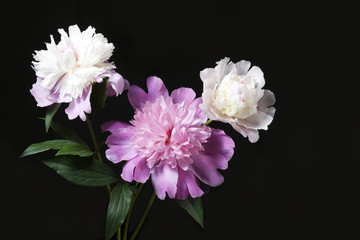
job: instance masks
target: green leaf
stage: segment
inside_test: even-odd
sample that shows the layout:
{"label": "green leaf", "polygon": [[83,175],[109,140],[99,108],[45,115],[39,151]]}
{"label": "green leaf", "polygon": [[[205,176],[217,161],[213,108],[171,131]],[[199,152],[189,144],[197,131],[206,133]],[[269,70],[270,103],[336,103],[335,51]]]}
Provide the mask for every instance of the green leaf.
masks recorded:
{"label": "green leaf", "polygon": [[107,77],[105,77],[101,83],[95,83],[92,88],[91,99],[90,99],[92,107],[93,112],[95,112],[103,108],[104,108],[107,96],[106,91],[107,93],[107,86],[109,78]]}
{"label": "green leaf", "polygon": [[62,155],[74,155],[82,157],[88,157],[94,154],[89,148],[87,145],[85,145],[77,143],[73,143],[65,146],[58,151],[55,156]]}
{"label": "green leaf", "polygon": [[53,169],[60,175],[70,182],[83,186],[104,186],[121,180],[112,170],[111,168],[104,164],[93,158],[82,158],[75,156],[53,156],[41,160],[44,164]]}
{"label": "green leaf", "polygon": [[131,201],[133,193],[131,188],[129,184],[125,182],[120,182],[113,189],[111,194],[107,212],[105,231],[105,239],[108,240],[111,238],[124,221],[129,211]]}
{"label": "green leaf", "polygon": [[74,132],[70,129],[63,125],[54,121],[52,121],[51,126],[52,129],[60,136],[68,140],[75,142],[79,143],[85,145],[87,144]]}
{"label": "green leaf", "polygon": [[39,143],[35,143],[31,145],[21,154],[20,158],[26,156],[35,154],[49,150],[58,150],[69,144],[74,143],[74,142],[68,140],[64,140],[60,139],[62,140],[51,140]]}
{"label": "green leaf", "polygon": [[189,199],[181,200],[177,200],[177,201],[181,207],[183,207],[193,218],[196,221],[200,224],[202,228],[204,228],[203,221],[203,210],[201,200],[201,198],[197,198],[193,199],[191,198],[187,198]]}
{"label": "green leaf", "polygon": [[61,104],[60,103],[56,103],[51,105],[47,108],[47,110],[45,116],[45,129],[46,133],[47,133],[51,124],[53,118],[55,114],[59,108]]}

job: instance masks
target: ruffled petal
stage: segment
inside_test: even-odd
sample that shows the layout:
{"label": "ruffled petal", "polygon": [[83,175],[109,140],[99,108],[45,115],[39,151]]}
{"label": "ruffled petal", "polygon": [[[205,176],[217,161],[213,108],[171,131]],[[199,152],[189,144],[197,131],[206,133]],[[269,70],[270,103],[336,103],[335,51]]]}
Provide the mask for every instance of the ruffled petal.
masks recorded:
{"label": "ruffled petal", "polygon": [[176,168],[171,168],[168,164],[164,164],[162,167],[158,167],[154,169],[153,173],[151,175],[152,182],[157,195],[159,199],[163,200],[166,196],[166,192],[170,198],[175,198],[176,193],[177,191],[178,173],[178,169]]}
{"label": "ruffled petal", "polygon": [[194,117],[195,118],[200,119],[198,120],[202,123],[205,123],[207,121],[207,117],[204,113],[204,112],[200,106],[202,105],[203,100],[204,99],[200,97],[198,98],[197,98],[193,101],[192,102],[189,106],[190,109],[196,109],[196,111]]}
{"label": "ruffled petal", "polygon": [[192,103],[196,96],[196,94],[193,89],[189,88],[181,87],[183,88],[179,88],[173,91],[172,92],[170,96],[171,96],[174,104],[180,103],[184,102],[185,105],[188,105]]}
{"label": "ruffled petal", "polygon": [[165,98],[169,96],[168,91],[163,82],[160,78],[153,76],[147,78],[148,97],[148,102],[149,100],[152,104],[158,97],[162,96]]}
{"label": "ruffled petal", "polygon": [[81,97],[79,97],[71,101],[69,105],[65,110],[70,120],[74,119],[79,116],[84,122],[86,119],[86,117],[85,113],[91,113],[91,110],[90,97],[92,89],[92,85],[91,85],[86,89],[85,89]]}

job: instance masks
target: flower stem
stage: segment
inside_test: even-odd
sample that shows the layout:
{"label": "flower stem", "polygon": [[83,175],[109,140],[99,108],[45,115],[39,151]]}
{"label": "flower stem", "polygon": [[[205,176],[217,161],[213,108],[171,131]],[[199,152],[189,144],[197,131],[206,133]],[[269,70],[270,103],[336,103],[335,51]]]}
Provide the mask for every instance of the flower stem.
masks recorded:
{"label": "flower stem", "polygon": [[[90,120],[88,115],[86,113],[86,120],[89,131],[92,139],[95,150],[96,155],[97,154],[98,159],[102,164],[103,162],[100,151],[99,150],[99,146],[96,139],[92,125],[91,121]],[[118,229],[117,234],[117,240],[121,240],[121,225]],[[106,187],[110,198],[111,194],[111,188],[109,184],[106,185]]]}
{"label": "flower stem", "polygon": [[140,192],[142,189],[144,185],[145,184],[141,183],[138,188],[137,192],[132,198],[129,211],[126,219],[124,231],[123,238],[125,240],[127,239],[127,235],[130,219],[130,218],[133,208],[135,201],[140,193]]}
{"label": "flower stem", "polygon": [[[86,120],[93,143],[95,150],[96,155],[97,154],[98,159],[102,164],[103,162],[100,151],[99,152],[99,147],[96,139],[92,125],[88,115],[86,113]],[[109,197],[111,194],[111,189],[109,185],[106,185],[107,190],[109,194]]]}
{"label": "flower stem", "polygon": [[130,240],[134,240],[134,239],[136,236],[142,225],[146,218],[153,203],[155,199],[156,195],[155,191],[154,191],[148,203],[147,207],[142,216],[139,223],[131,237]]}
{"label": "flower stem", "polygon": [[117,231],[117,240],[121,240],[121,226],[120,226]]}
{"label": "flower stem", "polygon": [[214,120],[209,119],[205,124],[207,126]]}

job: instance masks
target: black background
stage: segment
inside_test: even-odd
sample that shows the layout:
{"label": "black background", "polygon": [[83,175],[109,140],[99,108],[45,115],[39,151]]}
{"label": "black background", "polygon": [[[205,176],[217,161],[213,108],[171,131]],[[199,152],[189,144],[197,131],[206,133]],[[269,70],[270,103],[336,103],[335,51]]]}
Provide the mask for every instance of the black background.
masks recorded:
{"label": "black background", "polygon": [[[226,181],[220,186],[212,189],[203,199],[205,229],[200,228],[175,201],[157,199],[137,239],[322,239],[360,239],[360,217],[359,179],[360,161],[360,139],[358,111],[359,51],[359,4],[341,1],[330,3],[261,1],[206,1],[202,2],[154,1],[145,3],[138,1],[92,1],[79,0],[71,2],[55,1],[1,1],[1,32],[2,73],[1,82],[1,172],[0,239],[70,239],[103,240],[106,209],[108,198],[105,187],[92,188],[80,187],[68,182],[33,157],[18,159],[22,151],[32,143],[57,138],[52,132],[45,135],[43,121],[37,118],[44,115],[46,109],[38,108],[29,91],[36,78],[30,66],[34,50],[44,49],[51,33],[59,41],[58,29],[77,23],[83,31],[89,24],[116,46],[112,59],[121,74],[133,84],[145,87],[145,77],[152,75],[162,78],[169,90],[184,86],[193,88],[199,97],[203,88],[198,74],[202,69],[215,66],[215,62],[227,56],[234,62],[245,59],[260,67],[265,73],[266,87],[274,92],[277,100],[275,118],[268,131],[260,131],[260,141],[253,145],[225,124],[213,123],[212,127],[224,129],[236,142],[236,150],[227,170],[222,172]],[[130,121],[134,113],[125,95],[108,100],[106,107],[95,123],[98,137],[106,137],[99,132],[100,123],[110,120]],[[54,118],[75,129],[91,143],[85,124],[81,120],[67,121],[63,106]],[[135,207],[134,221],[138,220],[151,193],[151,185],[147,184]]]}

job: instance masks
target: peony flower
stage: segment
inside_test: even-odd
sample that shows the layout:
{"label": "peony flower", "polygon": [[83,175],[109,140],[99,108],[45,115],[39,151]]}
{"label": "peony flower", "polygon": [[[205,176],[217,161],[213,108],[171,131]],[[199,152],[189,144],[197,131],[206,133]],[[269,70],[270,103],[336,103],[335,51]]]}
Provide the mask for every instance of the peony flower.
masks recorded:
{"label": "peony flower", "polygon": [[114,48],[113,44],[108,42],[106,38],[101,34],[95,33],[95,29],[89,26],[85,31],[81,32],[77,25],[69,26],[69,35],[62,29],[57,30],[61,36],[60,42],[56,44],[52,35],[50,36],[51,42],[46,44],[47,50],[35,51],[33,66],[37,76],[37,80],[30,92],[34,97],[39,107],[45,107],[55,103],[69,103],[68,107],[65,111],[70,119],[75,119],[78,115],[84,122],[86,118],[85,113],[91,113],[90,97],[92,89],[92,84],[102,82],[105,77],[109,78],[107,92],[109,96],[121,94],[123,90],[129,88],[129,83],[119,74],[114,71],[115,67],[112,63],[108,62]]}
{"label": "peony flower", "polygon": [[223,177],[216,169],[226,169],[234,151],[234,141],[221,130],[213,129],[204,125],[207,119],[199,107],[202,102],[202,98],[195,98],[195,92],[190,88],[179,88],[169,94],[161,79],[151,76],[147,80],[148,94],[138,86],[131,86],[128,93],[128,98],[135,111],[134,119],[129,124],[116,121],[106,123],[102,126],[102,130],[111,132],[105,143],[110,147],[106,152],[106,157],[115,164],[126,160],[121,176],[124,180],[130,182],[135,181],[143,183],[151,177],[152,183],[158,197],[163,200],[167,194],[171,198],[186,199],[189,195],[194,198],[200,196],[204,193],[199,186],[199,180],[213,187],[220,185],[223,181]]}
{"label": "peony flower", "polygon": [[225,58],[217,62],[216,68],[207,68],[200,72],[200,77],[203,82],[203,103],[200,107],[209,119],[216,120],[231,124],[233,128],[244,136],[248,138],[250,142],[256,142],[259,138],[258,129],[267,130],[268,125],[272,122],[276,108],[271,107],[275,102],[275,96],[271,91],[262,89],[265,84],[263,73],[259,67],[254,66],[249,70],[251,62],[242,60],[237,63],[229,62],[230,58]]}

